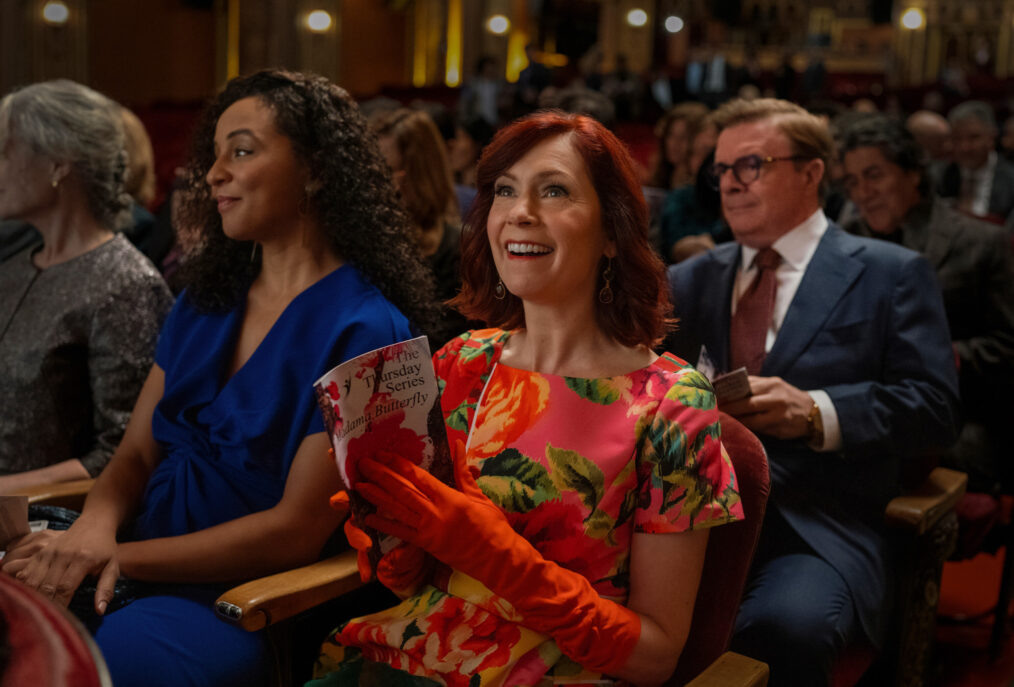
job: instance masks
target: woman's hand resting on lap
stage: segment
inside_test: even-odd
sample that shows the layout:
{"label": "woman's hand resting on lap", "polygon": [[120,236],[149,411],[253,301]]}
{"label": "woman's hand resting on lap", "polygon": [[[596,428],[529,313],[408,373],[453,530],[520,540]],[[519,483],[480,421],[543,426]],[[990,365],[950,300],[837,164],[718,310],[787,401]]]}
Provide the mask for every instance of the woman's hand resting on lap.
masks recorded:
{"label": "woman's hand resting on lap", "polygon": [[0,566],[0,571],[10,575],[59,604],[67,606],[82,580],[90,574],[99,578],[95,598],[95,609],[101,616],[112,598],[114,586],[119,574],[115,530],[101,527],[79,519],[67,531],[45,531],[24,536],[14,542]]}

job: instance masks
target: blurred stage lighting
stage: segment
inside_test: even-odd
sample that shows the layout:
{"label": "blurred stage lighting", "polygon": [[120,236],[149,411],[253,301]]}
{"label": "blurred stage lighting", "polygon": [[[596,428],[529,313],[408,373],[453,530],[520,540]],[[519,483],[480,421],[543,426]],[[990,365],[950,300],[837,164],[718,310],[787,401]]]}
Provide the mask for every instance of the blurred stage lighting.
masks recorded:
{"label": "blurred stage lighting", "polygon": [[684,27],[684,20],[678,16],[673,15],[666,18],[664,25],[667,32],[675,34],[681,31]]}
{"label": "blurred stage lighting", "polygon": [[328,31],[332,25],[332,17],[326,10],[314,10],[309,13],[306,18],[306,25],[310,31],[317,33],[322,33]]}
{"label": "blurred stage lighting", "polygon": [[919,8],[910,8],[901,15],[901,24],[905,29],[916,30],[922,28],[925,22],[925,15]]}
{"label": "blurred stage lighting", "polygon": [[633,9],[628,12],[626,16],[626,20],[629,25],[636,27],[641,27],[647,24],[648,18],[647,13],[642,9]]}
{"label": "blurred stage lighting", "polygon": [[45,3],[42,12],[43,18],[47,23],[57,25],[65,24],[69,18],[69,8],[63,2],[55,1]]}
{"label": "blurred stage lighting", "polygon": [[486,27],[488,31],[496,35],[505,35],[510,29],[510,22],[508,18],[501,14],[496,14],[491,16],[490,16],[486,23]]}

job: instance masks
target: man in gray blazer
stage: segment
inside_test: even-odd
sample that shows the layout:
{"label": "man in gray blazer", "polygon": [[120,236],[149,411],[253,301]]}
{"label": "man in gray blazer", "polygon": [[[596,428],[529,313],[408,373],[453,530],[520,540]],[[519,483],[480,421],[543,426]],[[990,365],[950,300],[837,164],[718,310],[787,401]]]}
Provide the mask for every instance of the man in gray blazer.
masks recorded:
{"label": "man in gray blazer", "polygon": [[992,107],[981,101],[966,101],[953,108],[947,116],[952,128],[953,163],[934,167],[938,193],[943,197],[953,199],[954,206],[966,214],[987,219],[1001,225],[1014,215],[1014,164],[995,151],[998,131]]}
{"label": "man in gray blazer", "polygon": [[841,151],[845,172],[844,185],[862,218],[847,230],[892,241],[922,253],[932,265],[941,285],[953,346],[959,365],[959,380],[965,424],[958,442],[943,459],[945,464],[968,473],[972,491],[994,491],[999,485],[1014,486],[1014,467],[1006,460],[1007,428],[1014,416],[1014,271],[1009,240],[1002,227],[973,219],[950,208],[932,193],[926,169],[924,151],[904,128],[885,116],[862,119],[844,132]]}

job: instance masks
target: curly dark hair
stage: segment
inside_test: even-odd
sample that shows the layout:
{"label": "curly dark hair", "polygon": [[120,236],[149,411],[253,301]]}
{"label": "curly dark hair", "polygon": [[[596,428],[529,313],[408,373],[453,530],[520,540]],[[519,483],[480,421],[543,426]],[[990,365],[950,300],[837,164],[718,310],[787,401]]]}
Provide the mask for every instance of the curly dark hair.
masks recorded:
{"label": "curly dark hair", "polygon": [[901,122],[882,114],[869,114],[850,123],[840,134],[839,153],[840,160],[844,162],[845,155],[859,148],[869,147],[878,148],[887,161],[896,165],[903,170],[917,172],[920,178],[918,191],[923,198],[930,194],[931,184],[928,169],[928,155]]}
{"label": "curly dark hair", "polygon": [[431,274],[424,265],[412,237],[409,220],[401,206],[375,138],[349,94],[322,76],[275,70],[266,70],[231,80],[207,108],[199,121],[183,181],[180,226],[197,234],[198,248],[181,269],[181,282],[195,306],[206,311],[223,311],[235,307],[260,271],[260,257],[251,260],[253,245],[248,241],[236,241],[226,236],[205,176],[215,161],[214,134],[219,116],[236,101],[255,96],[272,109],[279,131],[290,139],[296,158],[308,168],[311,184],[307,189],[307,210],[317,217],[330,247],[341,259],[351,264],[423,332],[431,332],[437,313]]}

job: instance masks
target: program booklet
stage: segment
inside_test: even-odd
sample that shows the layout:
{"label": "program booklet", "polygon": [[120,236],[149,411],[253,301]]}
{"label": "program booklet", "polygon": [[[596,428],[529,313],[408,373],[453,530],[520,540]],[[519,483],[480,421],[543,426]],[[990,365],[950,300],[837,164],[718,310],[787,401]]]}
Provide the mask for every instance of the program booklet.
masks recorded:
{"label": "program booklet", "polygon": [[357,494],[353,486],[357,480],[356,463],[361,456],[372,456],[380,452],[394,453],[422,467],[448,485],[454,485],[453,470],[440,403],[440,397],[426,337],[422,336],[370,351],[340,364],[321,377],[313,386],[335,457],[337,470],[349,494],[351,513],[355,523],[368,533],[373,541],[370,557],[374,572],[381,555],[392,549],[400,540],[362,525],[364,517],[376,509],[373,505]]}

